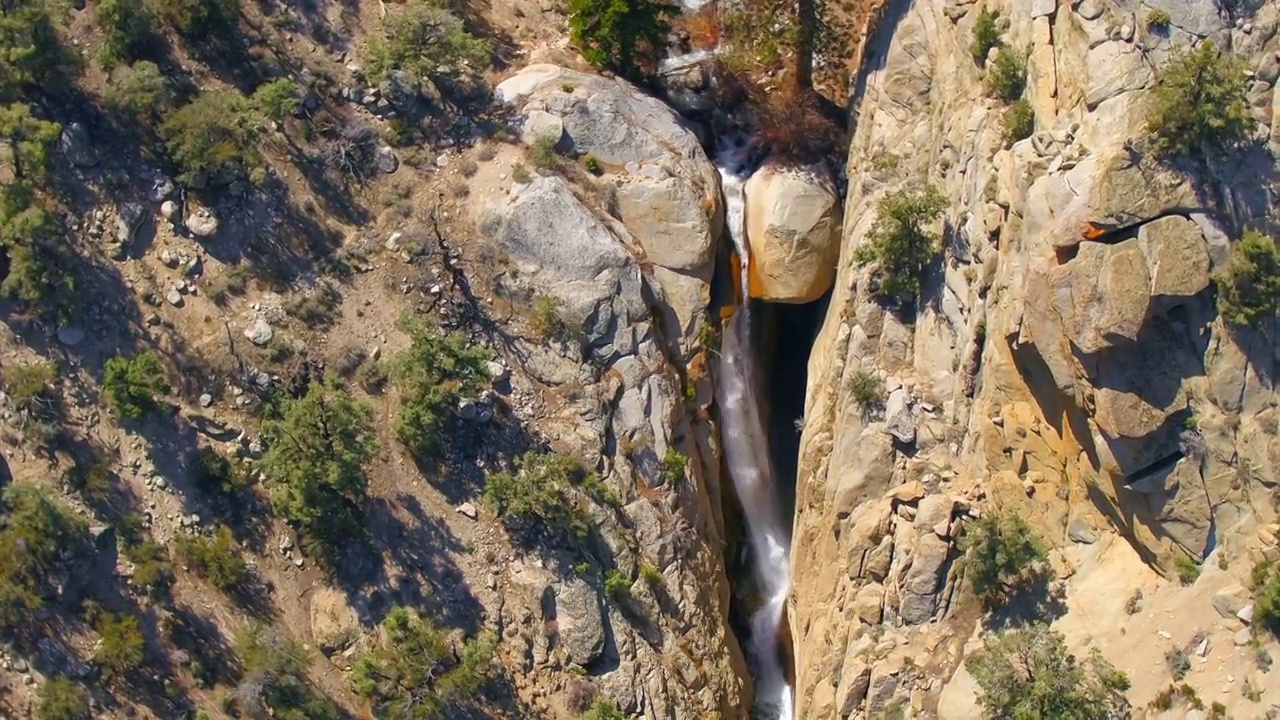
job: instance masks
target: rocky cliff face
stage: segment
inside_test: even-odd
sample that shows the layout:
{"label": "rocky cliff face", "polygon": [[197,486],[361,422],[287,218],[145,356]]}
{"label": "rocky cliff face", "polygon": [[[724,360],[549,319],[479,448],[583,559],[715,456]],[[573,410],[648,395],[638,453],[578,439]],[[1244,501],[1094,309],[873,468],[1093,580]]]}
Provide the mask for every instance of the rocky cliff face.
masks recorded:
{"label": "rocky cliff face", "polygon": [[[894,705],[964,718],[973,708],[937,700],[946,682],[966,683],[958,667],[975,621],[958,603],[955,531],[962,516],[996,506],[1018,511],[1054,546],[1053,562],[1066,583],[1066,615],[1058,622],[1077,645],[1095,645],[1134,678],[1133,704],[1143,705],[1170,680],[1162,662],[1165,639],[1139,648],[1121,638],[1122,605],[1136,587],[1152,594],[1181,592],[1160,579],[1106,568],[1170,568],[1173,557],[1214,558],[1216,569],[1179,600],[1188,636],[1198,628],[1230,637],[1241,625],[1213,614],[1209,596],[1238,582],[1261,553],[1274,554],[1272,489],[1277,482],[1273,328],[1231,328],[1216,315],[1213,280],[1241,227],[1274,224],[1277,174],[1277,5],[1238,3],[1235,16],[1210,0],[978,2],[959,0],[888,0],[872,33],[853,86],[848,198],[834,296],[810,362],[793,553],[796,570],[790,617],[797,651],[797,716],[809,719],[875,715]],[[1145,151],[1142,103],[1173,47],[1210,39],[1249,62],[1258,144],[1207,171],[1161,165]],[[853,259],[875,219],[875,202],[892,190],[920,181],[934,184],[947,196],[943,259],[932,272],[915,318],[888,312],[871,297],[865,272]],[[1002,138],[1004,104],[987,96],[969,49],[975,18],[984,6],[999,11],[1007,47],[1029,51],[1028,97],[1035,111],[1035,134],[1008,147]],[[859,406],[854,386],[864,372],[883,377],[889,395],[882,413]],[[1081,231],[1087,221],[1129,230],[1087,241]],[[1155,8],[1169,13],[1167,32],[1148,30],[1144,19]],[[1097,578],[1119,576],[1120,582],[1099,596]],[[1223,702],[1257,710],[1234,691]],[[1218,679],[1207,669],[1193,683]]]}

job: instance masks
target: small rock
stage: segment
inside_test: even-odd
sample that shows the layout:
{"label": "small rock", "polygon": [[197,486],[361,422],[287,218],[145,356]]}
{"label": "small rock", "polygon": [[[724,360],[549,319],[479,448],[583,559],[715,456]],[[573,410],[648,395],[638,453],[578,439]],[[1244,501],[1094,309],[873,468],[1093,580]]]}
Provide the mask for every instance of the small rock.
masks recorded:
{"label": "small rock", "polygon": [[1202,639],[1195,651],[1196,655],[1202,657],[1206,657],[1209,651],[1209,646],[1210,648],[1208,637]]}
{"label": "small rock", "polygon": [[1236,613],[1236,617],[1241,621],[1247,625],[1251,624],[1254,616],[1254,603],[1249,603],[1243,607]]}
{"label": "small rock", "polygon": [[34,678],[28,674],[24,674],[22,677],[22,683],[26,686],[30,686],[34,685]]}
{"label": "small rock", "polygon": [[375,343],[370,349],[368,353],[370,360],[375,362],[379,360],[381,356],[381,345]]}
{"label": "small rock", "polygon": [[120,207],[116,220],[115,238],[118,243],[123,244],[130,242],[141,224],[146,212],[144,207],[137,203],[127,203]]}
{"label": "small rock", "polygon": [[1135,25],[1131,22],[1125,22],[1120,29],[1120,37],[1126,42],[1131,42],[1135,35]]}
{"label": "small rock", "polygon": [[488,361],[486,364],[486,369],[490,377],[494,383],[502,383],[509,379],[510,373],[507,367],[500,362],[494,361]]}
{"label": "small rock", "polygon": [[206,408],[210,407],[213,402],[213,396],[209,393],[202,393],[199,398],[199,403],[201,407]]}
{"label": "small rock", "polygon": [[1249,644],[1252,636],[1249,629],[1245,628],[1238,631],[1234,637],[1234,644],[1240,648]]}
{"label": "small rock", "polygon": [[161,176],[156,178],[148,194],[149,200],[154,203],[168,200],[176,190],[174,183],[166,177]]}
{"label": "small rock", "polygon": [[147,326],[156,326],[160,324],[161,320],[160,316],[156,313],[152,313],[148,314],[144,321]]}
{"label": "small rock", "polygon": [[1162,638],[1168,640],[1172,638],[1171,634],[1166,631],[1161,630],[1156,633]]}
{"label": "small rock", "polygon": [[95,154],[87,131],[81,123],[73,122],[64,128],[59,138],[59,147],[72,163],[78,167],[91,167],[98,164],[98,159]]}
{"label": "small rock", "polygon": [[264,318],[258,318],[244,331],[244,335],[250,342],[259,347],[263,347],[270,343],[274,334],[272,327]]}
{"label": "small rock", "polygon": [[444,168],[448,166],[450,162],[450,157],[446,154],[441,154],[436,158],[435,163],[439,168]]}
{"label": "small rock", "polygon": [[403,237],[403,233],[399,231],[391,233],[384,245],[385,249],[392,252],[400,251],[401,245],[400,243]]}
{"label": "small rock", "polygon": [[378,170],[385,174],[395,173],[399,166],[399,160],[392,149],[388,146],[384,145],[376,149],[374,161]]}
{"label": "small rock", "polygon": [[917,480],[913,480],[890,490],[886,493],[886,497],[902,503],[911,503],[919,501],[925,494],[925,489],[922,483]]}
{"label": "small rock", "polygon": [[300,569],[304,567],[305,561],[303,557],[298,557],[294,559],[293,563],[296,567]]}
{"label": "small rock", "polygon": [[194,235],[201,238],[207,238],[216,234],[219,228],[219,221],[213,213],[206,209],[201,209],[188,217],[184,223],[186,228]]}
{"label": "small rock", "polygon": [[166,294],[166,299],[173,307],[182,307],[184,303],[184,300],[181,292],[177,288],[173,288]]}
{"label": "small rock", "polygon": [[1070,522],[1068,528],[1068,538],[1074,542],[1082,544],[1092,544],[1098,541],[1099,537],[1098,533],[1091,520],[1085,517],[1077,517]]}
{"label": "small rock", "polygon": [[456,508],[456,512],[472,520],[476,520],[478,515],[476,507],[471,502],[464,502]]}
{"label": "small rock", "polygon": [[293,539],[287,535],[281,537],[279,544],[279,550],[282,554],[291,551],[294,547]]}
{"label": "small rock", "polygon": [[57,331],[58,340],[64,345],[70,347],[74,347],[80,344],[85,338],[85,333],[81,328],[74,326],[68,326],[62,328]]}
{"label": "small rock", "polygon": [[180,207],[175,201],[167,200],[161,204],[160,209],[161,215],[167,220],[172,223],[178,222],[180,215]]}

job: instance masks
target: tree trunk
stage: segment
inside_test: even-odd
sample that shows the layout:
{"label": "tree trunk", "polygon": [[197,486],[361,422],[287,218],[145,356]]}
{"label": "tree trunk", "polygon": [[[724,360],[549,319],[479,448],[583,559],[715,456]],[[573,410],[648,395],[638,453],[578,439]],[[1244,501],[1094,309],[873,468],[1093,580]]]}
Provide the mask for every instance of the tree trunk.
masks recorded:
{"label": "tree trunk", "polygon": [[806,91],[813,89],[813,58],[816,41],[817,17],[817,4],[820,0],[797,0],[797,17],[794,82],[797,90]]}

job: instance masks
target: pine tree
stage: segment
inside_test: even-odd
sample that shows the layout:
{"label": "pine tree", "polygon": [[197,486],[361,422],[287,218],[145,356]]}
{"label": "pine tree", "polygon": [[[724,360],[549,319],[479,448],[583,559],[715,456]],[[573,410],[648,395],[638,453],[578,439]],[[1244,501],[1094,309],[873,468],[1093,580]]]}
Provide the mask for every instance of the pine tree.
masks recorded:
{"label": "pine tree", "polygon": [[673,19],[678,15],[678,7],[667,0],[569,0],[571,40],[579,49],[586,61],[595,68],[612,70],[623,77],[636,81],[644,81],[656,72],[670,34]]}

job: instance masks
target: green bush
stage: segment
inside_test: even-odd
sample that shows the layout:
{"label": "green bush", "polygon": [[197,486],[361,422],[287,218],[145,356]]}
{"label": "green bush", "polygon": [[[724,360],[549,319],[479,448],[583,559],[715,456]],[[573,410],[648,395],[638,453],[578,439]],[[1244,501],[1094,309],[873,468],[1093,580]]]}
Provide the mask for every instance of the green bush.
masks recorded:
{"label": "green bush", "polygon": [[1168,12],[1161,8],[1156,8],[1149,11],[1145,19],[1145,26],[1147,30],[1152,32],[1161,31],[1167,31],[1171,20]]}
{"label": "green bush", "polygon": [[876,293],[883,298],[904,301],[913,301],[920,291],[925,270],[939,253],[939,240],[935,235],[924,230],[923,226],[936,220],[946,208],[946,201],[933,185],[921,187],[906,188],[885,196],[877,203],[877,218],[865,243],[855,254],[855,260],[861,265],[872,265]]}
{"label": "green bush", "polygon": [[1026,86],[1027,78],[1026,53],[1004,48],[997,55],[993,65],[988,71],[986,79],[986,87],[991,94],[1009,103],[1016,101],[1022,96]]}
{"label": "green bush", "polygon": [[296,83],[289,79],[281,78],[261,84],[255,90],[251,97],[251,102],[253,106],[262,116],[278,122],[293,113],[299,106],[301,100],[300,89]]}
{"label": "green bush", "polygon": [[1192,558],[1179,552],[1174,558],[1173,562],[1176,574],[1181,585],[1192,585],[1198,578],[1201,572],[1200,565]]}
{"label": "green bush", "polygon": [[229,30],[235,27],[240,9],[240,0],[154,0],[153,6],[164,20],[189,39],[202,41],[227,36]]}
{"label": "green bush", "polygon": [[528,169],[522,164],[516,164],[512,169],[512,180],[518,184],[526,184],[532,181],[532,176]]}
{"label": "green bush", "polygon": [[1081,662],[1068,651],[1063,636],[1042,624],[1035,624],[1001,633],[988,640],[984,648],[965,659],[966,667],[980,688],[978,701],[986,718],[1074,718],[1078,720],[1102,720],[1121,716],[1128,706],[1123,693],[1131,687],[1128,678],[1104,660],[1096,648]]}
{"label": "green bush", "polygon": [[197,488],[202,492],[216,496],[234,495],[243,491],[252,486],[253,479],[249,469],[239,462],[228,458],[212,448],[202,447],[194,455],[192,460],[191,477]]}
{"label": "green bush", "polygon": [[550,136],[538,137],[530,148],[530,157],[535,167],[546,170],[554,170],[560,167],[562,159],[556,148],[557,139]]}
{"label": "green bush", "polygon": [[116,67],[111,73],[111,79],[104,92],[104,101],[111,110],[146,125],[155,124],[161,117],[172,109],[175,99],[175,94],[167,79],[155,63],[146,60]]}
{"label": "green bush", "polygon": [[52,81],[59,73],[69,69],[75,62],[74,56],[64,51],[59,43],[54,12],[60,5],[44,0],[11,0],[0,5],[0,58],[5,58],[0,64],[0,99],[16,96],[24,85],[41,85]]}
{"label": "green bush", "polygon": [[886,399],[886,392],[883,380],[877,374],[864,370],[858,370],[851,379],[850,390],[852,399],[857,406],[864,419],[870,419],[880,414],[884,410]]}
{"label": "green bush", "polygon": [[545,295],[539,295],[533,299],[533,310],[532,329],[536,335],[547,340],[559,340],[567,337],[569,330],[569,326],[563,314],[563,303],[559,298]]}
{"label": "green bush", "polygon": [[614,700],[602,697],[598,697],[593,703],[588,710],[584,714],[580,716],[580,720],[626,720],[627,716],[622,711]]}
{"label": "green bush", "polygon": [[368,482],[366,467],[378,451],[371,408],[353,398],[343,390],[315,383],[302,398],[285,402],[278,419],[268,420],[263,431],[269,447],[261,463],[269,486],[272,505],[285,518],[301,526],[309,538],[317,542],[315,549],[323,553],[359,534],[361,530],[360,509],[366,495]]}
{"label": "green bush", "polygon": [[1240,239],[1232,245],[1231,260],[1225,272],[1215,278],[1218,288],[1218,309],[1225,321],[1240,326],[1257,326],[1266,320],[1274,317],[1280,304],[1280,254],[1273,239],[1254,231],[1246,231]]}
{"label": "green bush", "polygon": [[1006,143],[1011,144],[1030,137],[1034,131],[1034,111],[1029,101],[1022,97],[1014,102],[1005,115],[1004,139]]}
{"label": "green bush", "polygon": [[200,536],[182,536],[173,541],[179,559],[196,575],[207,580],[217,588],[225,592],[233,592],[246,587],[251,577],[249,567],[236,547],[231,530],[225,526],[219,526],[212,538]]}
{"label": "green bush", "polygon": [[666,583],[665,577],[660,569],[653,565],[648,563],[643,563],[640,569],[640,576],[643,581],[653,589],[658,589],[664,587]]}
{"label": "green bush", "polygon": [[20,412],[36,410],[46,406],[53,402],[53,386],[56,376],[53,364],[46,362],[9,364],[0,369],[0,378],[12,407]]}
{"label": "green bush", "polygon": [[1280,566],[1264,562],[1254,567],[1252,588],[1254,592],[1254,626],[1268,628],[1273,634],[1280,635]]}
{"label": "green bush", "polygon": [[62,505],[49,499],[41,488],[27,484],[12,484],[4,489],[0,531],[0,627],[11,630],[43,606],[45,597],[53,591],[48,582],[66,558],[73,557],[87,548],[87,525]]}
{"label": "green bush", "polygon": [[999,14],[985,7],[977,16],[973,30],[973,35],[970,47],[970,53],[974,60],[981,65],[986,63],[990,50],[1001,44],[1001,34],[997,24]]}
{"label": "green bush", "polygon": [[618,603],[623,603],[631,599],[632,580],[624,573],[616,569],[611,569],[606,573],[604,585],[606,595]]}
{"label": "green bush", "polygon": [[199,94],[195,100],[167,114],[160,126],[160,135],[165,140],[170,158],[179,169],[179,178],[182,182],[199,186],[203,182],[225,184],[244,177],[256,183],[266,179],[266,167],[256,147],[262,121],[248,101],[236,93],[224,91],[210,91]]}
{"label": "green bush", "polygon": [[150,44],[157,42],[154,32],[155,18],[143,0],[100,0],[97,7],[97,17],[104,34],[104,42],[100,52],[100,60],[105,67],[111,67],[122,61],[131,61],[146,53]]}
{"label": "green bush", "polygon": [[987,514],[966,531],[962,544],[968,563],[967,572],[976,593],[987,610],[998,610],[1015,594],[1043,581],[1047,570],[1047,552],[1021,517],[1010,513]]}
{"label": "green bush", "polygon": [[400,406],[395,423],[396,436],[420,461],[436,458],[443,451],[446,425],[453,417],[460,399],[477,395],[485,389],[490,381],[486,366],[491,354],[482,346],[474,344],[461,332],[444,333],[421,320],[405,317],[398,327],[410,337],[410,347],[394,358],[392,375],[400,394]]}
{"label": "green bush", "polygon": [[309,661],[303,647],[271,626],[255,623],[237,638],[235,650],[243,671],[239,685],[228,694],[228,712],[232,717],[273,718],[280,720],[338,720],[347,717],[333,702],[316,691],[307,679],[306,671]]}
{"label": "green bush", "polygon": [[1211,41],[1202,41],[1193,51],[1177,50],[1161,73],[1151,93],[1151,102],[1147,116],[1147,127],[1153,136],[1152,149],[1159,155],[1173,157],[1199,153],[1208,154],[1244,141],[1256,124],[1248,107],[1246,68],[1244,61],[1231,55],[1220,53]]}
{"label": "green bush", "polygon": [[673,488],[686,481],[686,470],[689,459],[674,447],[669,447],[661,461],[660,476],[664,485]]}
{"label": "green bush", "polygon": [[38,692],[36,715],[37,720],[91,720],[91,711],[89,694],[81,685],[67,678],[51,678],[42,684]]}
{"label": "green bush", "polygon": [[[38,182],[46,177],[50,164],[50,153],[61,132],[59,123],[42,120],[33,114],[31,106],[19,102],[0,105],[0,139],[6,141],[13,174],[16,179]],[[22,199],[6,187],[5,194],[10,202]]]}
{"label": "green bush", "polygon": [[125,545],[124,554],[135,567],[131,579],[133,585],[141,589],[151,597],[160,597],[170,588],[174,580],[171,563],[165,550],[155,542],[149,540],[138,543]]}
{"label": "green bush", "polygon": [[401,10],[392,12],[383,22],[384,37],[371,43],[369,68],[373,78],[384,81],[393,71],[402,70],[416,77],[448,77],[456,75],[461,66],[470,65],[482,70],[489,65],[492,53],[492,45],[488,40],[476,37],[469,33],[461,20],[446,10],[421,0],[409,0]]}
{"label": "green bush", "polygon": [[666,0],[568,0],[571,40],[578,48],[587,62],[597,69],[609,69],[624,77],[634,80],[645,80],[656,71],[671,33],[672,22],[679,14],[679,6]]}
{"label": "green bush", "polygon": [[395,607],[382,621],[379,643],[358,659],[354,668],[353,688],[358,695],[371,699],[375,716],[408,720],[439,720],[459,716],[457,709],[468,705],[489,680],[495,645],[490,637],[469,640],[459,656],[454,652],[446,632],[438,628],[429,620],[411,613],[402,607]]}
{"label": "green bush", "polygon": [[132,358],[114,357],[107,360],[104,367],[103,393],[119,416],[137,420],[159,407],[157,397],[168,393],[170,389],[162,366],[158,357],[154,352],[148,351]]}
{"label": "green bush", "polygon": [[600,161],[595,155],[588,153],[583,157],[583,161],[585,169],[592,174],[597,176],[603,174],[603,167]]}
{"label": "green bush", "polygon": [[531,451],[515,460],[516,473],[500,472],[489,475],[484,496],[508,530],[529,540],[536,531],[545,530],[564,535],[583,537],[587,534],[591,523],[590,517],[570,493],[576,475],[582,472],[581,464],[562,456]]}
{"label": "green bush", "polygon": [[147,644],[139,622],[136,616],[114,613],[90,604],[86,611],[86,618],[100,637],[94,656],[94,661],[103,668],[104,677],[108,682],[126,680],[143,668],[147,655]]}

